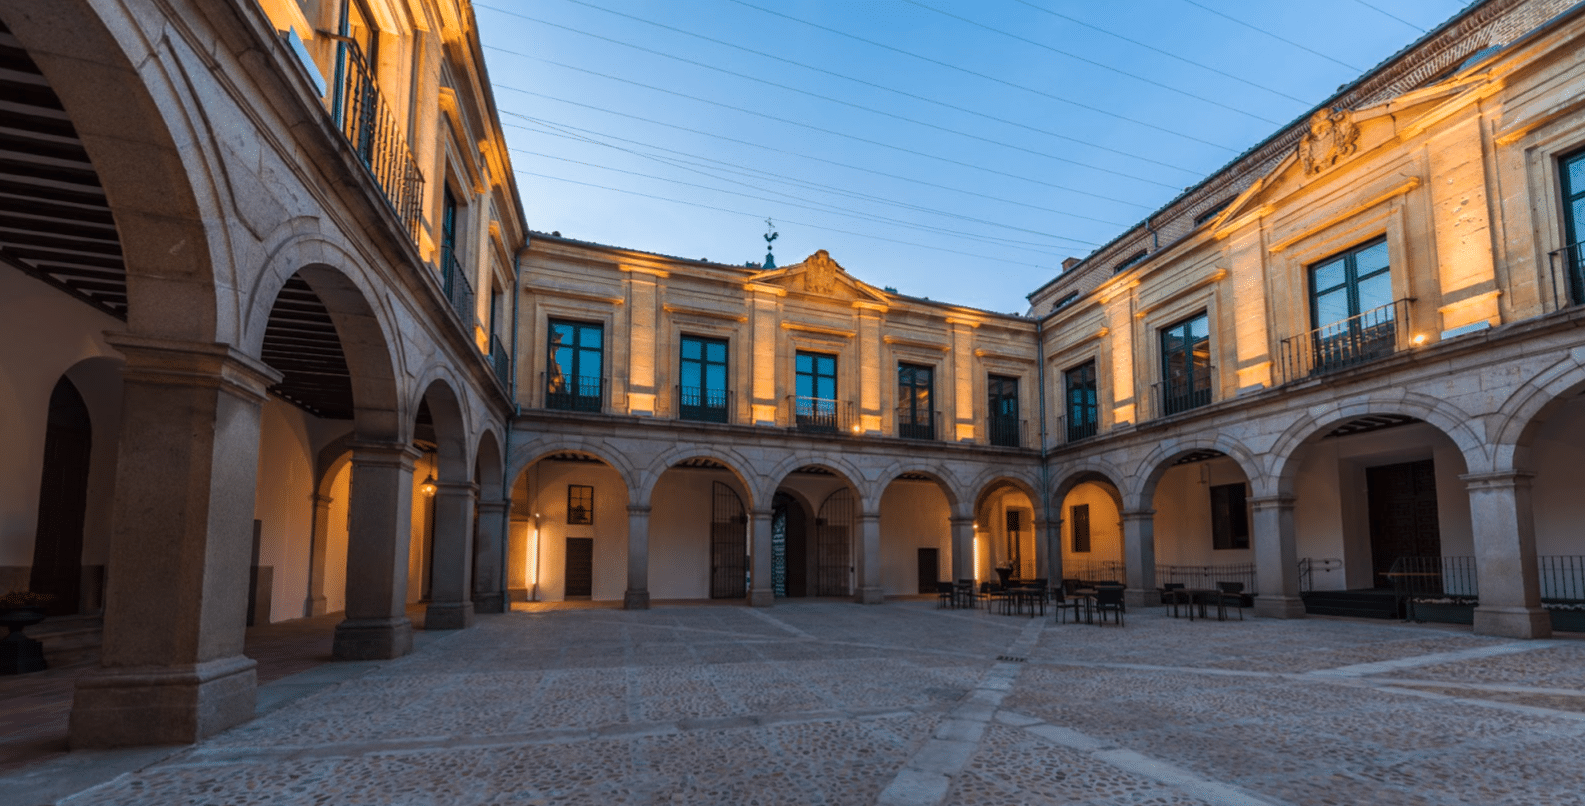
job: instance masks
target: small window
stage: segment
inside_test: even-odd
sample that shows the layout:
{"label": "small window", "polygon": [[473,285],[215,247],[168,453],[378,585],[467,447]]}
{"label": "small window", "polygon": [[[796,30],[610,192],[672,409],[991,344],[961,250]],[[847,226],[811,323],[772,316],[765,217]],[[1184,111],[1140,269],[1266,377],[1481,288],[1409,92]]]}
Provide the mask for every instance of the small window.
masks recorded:
{"label": "small window", "polygon": [[1070,292],[1058,300],[1052,307],[1053,312],[1067,306],[1077,300],[1079,295],[1078,292]]}
{"label": "small window", "polygon": [[1148,253],[1146,250],[1142,250],[1120,261],[1114,269],[1114,274],[1124,271],[1143,261],[1147,257]]}
{"label": "small window", "polygon": [[1214,218],[1230,206],[1235,198],[1228,198],[1208,209],[1194,218],[1194,225],[1199,226]]}
{"label": "small window", "polygon": [[834,433],[841,427],[837,397],[837,357],[832,355],[799,351],[795,355],[795,403],[796,425],[801,430]]}
{"label": "small window", "polygon": [[546,408],[593,412],[600,412],[603,388],[603,328],[600,324],[551,320],[549,324],[549,351],[545,376]]}
{"label": "small window", "polygon": [[567,523],[575,525],[593,525],[593,487],[582,485],[568,485]]}
{"label": "small window", "polygon": [[1091,549],[1089,504],[1083,504],[1070,506],[1070,525],[1072,540],[1072,553],[1089,553]]}
{"label": "small window", "polygon": [[1249,549],[1249,530],[1245,488],[1244,483],[1210,486],[1213,545],[1214,550]]}

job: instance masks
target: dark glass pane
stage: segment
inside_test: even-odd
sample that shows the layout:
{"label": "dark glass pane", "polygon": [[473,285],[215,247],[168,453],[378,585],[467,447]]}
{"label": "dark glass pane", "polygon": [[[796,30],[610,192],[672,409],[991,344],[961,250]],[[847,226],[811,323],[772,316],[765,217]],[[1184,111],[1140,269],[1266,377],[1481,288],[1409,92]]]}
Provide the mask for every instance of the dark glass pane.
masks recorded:
{"label": "dark glass pane", "polygon": [[726,363],[727,344],[720,342],[711,342],[706,345],[706,360],[715,363]]}
{"label": "dark glass pane", "polygon": [[700,386],[701,375],[700,370],[700,365],[692,362],[684,362],[681,368],[681,385],[685,388],[696,388]]}
{"label": "dark glass pane", "polygon": [[824,399],[831,400],[836,397],[835,378],[827,376],[821,376],[816,387],[816,396]]}
{"label": "dark glass pane", "polygon": [[831,376],[835,375],[836,358],[832,356],[817,356],[816,364],[818,373],[822,375]]}
{"label": "dark glass pane", "polygon": [[1355,254],[1356,266],[1356,277],[1365,277],[1388,268],[1388,247],[1384,240],[1359,251]]}
{"label": "dark glass pane", "polygon": [[580,364],[577,368],[578,376],[586,378],[600,378],[602,373],[601,367],[602,359],[600,352],[584,350],[580,356]]}
{"label": "dark glass pane", "polygon": [[590,326],[586,325],[579,328],[579,346],[589,348],[598,348],[602,346],[602,329],[598,326]]}
{"label": "dark glass pane", "polygon": [[1188,322],[1187,337],[1192,340],[1204,339],[1208,337],[1208,317],[1204,316],[1200,316]]}
{"label": "dark glass pane", "polygon": [[813,357],[807,354],[799,353],[795,359],[797,373],[809,373],[813,371]]}
{"label": "dark glass pane", "polygon": [[1571,158],[1567,164],[1567,173],[1565,194],[1569,197],[1585,194],[1585,153]]}
{"label": "dark glass pane", "polygon": [[1360,282],[1358,286],[1359,314],[1392,302],[1391,274],[1387,273],[1381,273]]}
{"label": "dark glass pane", "polygon": [[[1570,244],[1585,242],[1585,195],[1571,204],[1571,220],[1573,227],[1573,232],[1567,235]],[[1580,189],[1585,192],[1585,186]]]}
{"label": "dark glass pane", "polygon": [[726,369],[724,365],[716,364],[706,365],[705,372],[705,380],[704,387],[708,389],[722,391],[726,390]]}
{"label": "dark glass pane", "polygon": [[800,397],[810,397],[814,396],[814,385],[812,376],[805,374],[799,374],[796,378],[796,387],[795,394]]}
{"label": "dark glass pane", "polygon": [[1318,297],[1315,306],[1315,321],[1318,326],[1324,327],[1348,318],[1351,314],[1349,309],[1347,289],[1342,288]]}
{"label": "dark glass pane", "polygon": [[551,342],[553,343],[572,344],[574,329],[571,325],[555,323],[550,326]]}
{"label": "dark glass pane", "polygon": [[1319,293],[1324,292],[1343,285],[1346,279],[1346,270],[1344,258],[1339,258],[1313,268],[1314,290]]}
{"label": "dark glass pane", "polygon": [[702,345],[699,341],[691,339],[683,339],[681,347],[681,354],[684,359],[699,360],[701,356]]}

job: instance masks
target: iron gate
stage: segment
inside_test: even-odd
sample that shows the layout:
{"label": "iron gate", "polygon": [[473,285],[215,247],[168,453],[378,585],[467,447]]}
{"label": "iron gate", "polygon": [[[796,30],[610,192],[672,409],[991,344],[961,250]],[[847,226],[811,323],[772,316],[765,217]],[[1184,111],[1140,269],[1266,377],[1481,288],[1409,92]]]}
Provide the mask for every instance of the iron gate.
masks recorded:
{"label": "iron gate", "polygon": [[711,598],[745,598],[747,590],[746,580],[747,572],[747,518],[742,500],[730,486],[714,481],[711,532]]}
{"label": "iron gate", "polygon": [[843,488],[829,495],[821,506],[817,520],[817,596],[844,596],[850,593],[849,583],[851,566],[851,536],[854,518],[854,499],[850,490]]}

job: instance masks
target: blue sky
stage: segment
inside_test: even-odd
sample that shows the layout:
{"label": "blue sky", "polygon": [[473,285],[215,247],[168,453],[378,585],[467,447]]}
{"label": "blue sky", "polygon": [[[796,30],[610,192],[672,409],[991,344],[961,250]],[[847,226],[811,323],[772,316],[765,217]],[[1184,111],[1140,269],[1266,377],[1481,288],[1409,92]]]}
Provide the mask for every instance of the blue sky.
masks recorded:
{"label": "blue sky", "polygon": [[586,240],[673,255],[734,263],[764,259],[764,218],[775,219],[775,259],[785,266],[823,248],[857,278],[909,294],[1001,311],[1023,312],[1025,295],[1055,275],[1064,257],[1083,256],[1466,5],[1460,0],[1336,0],[1329,4],[1211,0],[976,0],[477,0],[474,5],[530,227]]}

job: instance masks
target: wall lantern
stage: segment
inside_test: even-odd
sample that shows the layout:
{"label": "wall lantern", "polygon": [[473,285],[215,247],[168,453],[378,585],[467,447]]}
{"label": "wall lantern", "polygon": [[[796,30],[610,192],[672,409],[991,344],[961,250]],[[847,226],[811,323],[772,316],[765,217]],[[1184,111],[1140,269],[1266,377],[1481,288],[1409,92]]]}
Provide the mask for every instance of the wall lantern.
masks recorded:
{"label": "wall lantern", "polygon": [[432,471],[421,484],[419,490],[425,497],[433,497],[437,491],[436,480]]}

